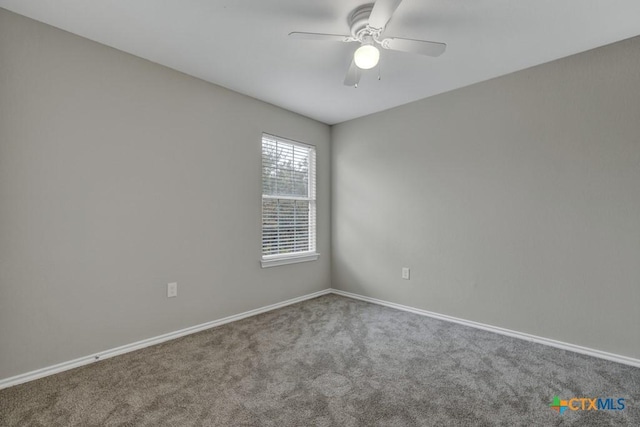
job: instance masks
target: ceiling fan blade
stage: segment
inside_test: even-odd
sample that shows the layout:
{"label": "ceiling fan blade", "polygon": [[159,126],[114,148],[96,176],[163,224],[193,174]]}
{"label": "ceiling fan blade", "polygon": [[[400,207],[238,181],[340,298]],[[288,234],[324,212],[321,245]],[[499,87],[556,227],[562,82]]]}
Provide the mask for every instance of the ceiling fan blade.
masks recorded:
{"label": "ceiling fan blade", "polygon": [[318,33],[300,32],[290,32],[289,36],[296,39],[312,40],[327,41],[346,42],[350,42],[354,41],[354,38],[350,36],[329,34]]}
{"label": "ceiling fan blade", "polygon": [[373,28],[379,29],[383,29],[387,24],[391,18],[392,15],[403,0],[377,0],[374,5],[369,18],[369,26]]}
{"label": "ceiling fan blade", "polygon": [[357,86],[361,76],[361,72],[359,68],[356,66],[354,61],[352,60],[349,68],[345,77],[344,84],[344,85],[349,86]]}
{"label": "ceiling fan blade", "polygon": [[436,42],[419,40],[400,38],[387,38],[382,41],[382,47],[386,49],[430,56],[436,57],[441,55],[446,49],[447,44]]}

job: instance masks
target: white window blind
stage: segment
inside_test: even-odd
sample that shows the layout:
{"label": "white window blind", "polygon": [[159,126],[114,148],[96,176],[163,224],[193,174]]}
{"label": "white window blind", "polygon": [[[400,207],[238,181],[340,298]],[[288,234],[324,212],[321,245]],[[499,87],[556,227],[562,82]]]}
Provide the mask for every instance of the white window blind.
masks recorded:
{"label": "white window blind", "polygon": [[263,260],[287,258],[315,254],[316,246],[316,164],[315,147],[266,134],[262,136],[262,254]]}

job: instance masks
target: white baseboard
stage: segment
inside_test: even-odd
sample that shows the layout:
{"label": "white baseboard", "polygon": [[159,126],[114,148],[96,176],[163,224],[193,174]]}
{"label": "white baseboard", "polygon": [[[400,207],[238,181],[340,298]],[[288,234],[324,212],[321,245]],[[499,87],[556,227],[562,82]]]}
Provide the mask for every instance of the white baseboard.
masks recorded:
{"label": "white baseboard", "polygon": [[331,293],[388,307],[459,324],[495,333],[525,340],[549,346],[615,362],[636,367],[640,367],[640,359],[619,355],[568,343],[494,326],[441,314],[428,311],[390,302],[344,291],[335,289],[330,289]]}
{"label": "white baseboard", "polygon": [[330,293],[331,289],[328,289],[317,292],[238,314],[158,336],[79,358],[15,376],[0,380],[0,390],[9,387],[41,378],[105,359],[137,350],[208,329],[277,309],[300,302]]}
{"label": "white baseboard", "polygon": [[640,367],[640,359],[619,355],[516,331],[428,311],[335,289],[328,289],[317,292],[227,317],[122,346],[47,367],[0,380],[0,390],[9,387],[41,378],[105,359],[137,350],[239,320],[331,293],[342,296],[442,320],[452,322],[479,329],[575,352],[632,366]]}

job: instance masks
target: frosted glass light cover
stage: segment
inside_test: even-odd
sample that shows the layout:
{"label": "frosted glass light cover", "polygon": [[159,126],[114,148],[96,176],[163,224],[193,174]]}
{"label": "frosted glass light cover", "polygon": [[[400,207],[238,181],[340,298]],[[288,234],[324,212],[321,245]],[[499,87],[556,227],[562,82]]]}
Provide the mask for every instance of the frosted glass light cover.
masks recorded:
{"label": "frosted glass light cover", "polygon": [[354,54],[354,61],[357,66],[362,69],[370,69],[376,66],[379,60],[380,52],[375,46],[371,45],[363,45],[356,50]]}

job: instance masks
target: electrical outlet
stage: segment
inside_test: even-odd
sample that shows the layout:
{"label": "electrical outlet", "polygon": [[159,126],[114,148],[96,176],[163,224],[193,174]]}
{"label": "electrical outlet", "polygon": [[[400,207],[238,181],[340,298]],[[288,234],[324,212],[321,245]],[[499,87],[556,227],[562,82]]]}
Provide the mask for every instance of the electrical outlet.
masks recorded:
{"label": "electrical outlet", "polygon": [[177,295],[177,286],[178,286],[177,282],[172,282],[174,283],[168,283],[167,288],[167,297],[171,298],[172,297],[176,297]]}
{"label": "electrical outlet", "polygon": [[402,270],[402,279],[407,280],[411,279],[410,278],[410,269],[407,267],[403,267]]}

